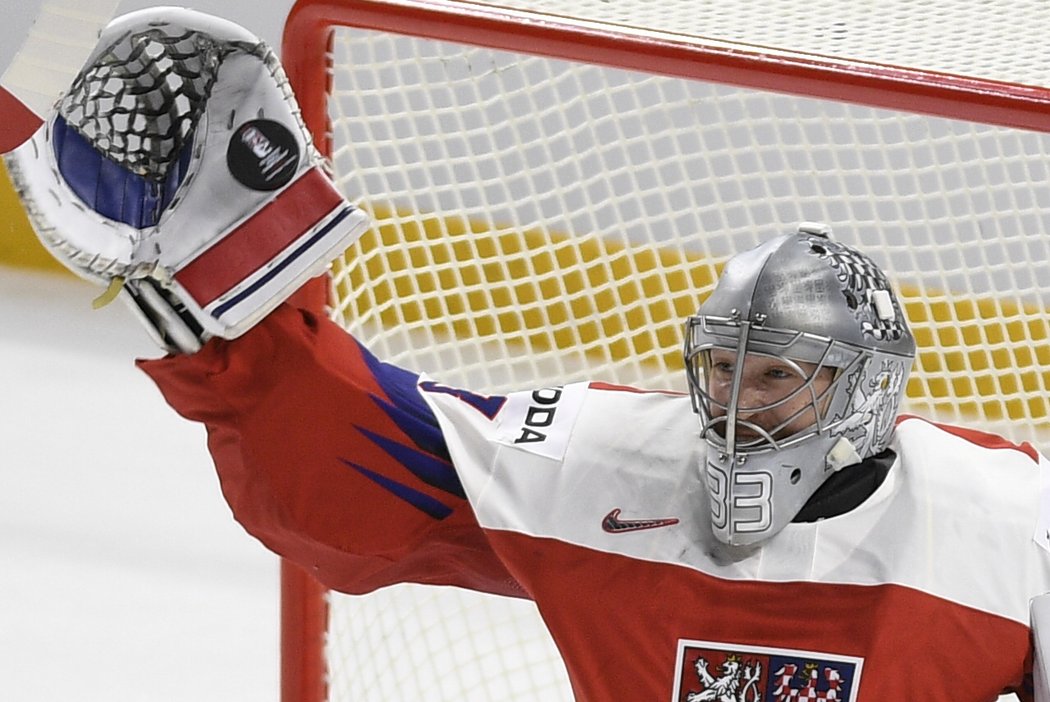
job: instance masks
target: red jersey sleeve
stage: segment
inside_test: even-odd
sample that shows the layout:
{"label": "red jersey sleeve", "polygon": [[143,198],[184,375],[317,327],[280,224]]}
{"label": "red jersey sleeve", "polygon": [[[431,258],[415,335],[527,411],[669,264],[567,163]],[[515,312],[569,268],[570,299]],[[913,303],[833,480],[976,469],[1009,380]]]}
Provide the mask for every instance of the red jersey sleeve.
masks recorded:
{"label": "red jersey sleeve", "polygon": [[236,341],[212,339],[199,353],[138,362],[174,409],[184,417],[204,424],[224,495],[238,521],[272,551],[300,565],[331,589],[357,594],[397,582],[455,585],[498,594],[522,596],[522,591],[493,552],[465,497],[436,421],[417,391],[415,374],[378,361],[350,335],[329,320],[285,305]]}

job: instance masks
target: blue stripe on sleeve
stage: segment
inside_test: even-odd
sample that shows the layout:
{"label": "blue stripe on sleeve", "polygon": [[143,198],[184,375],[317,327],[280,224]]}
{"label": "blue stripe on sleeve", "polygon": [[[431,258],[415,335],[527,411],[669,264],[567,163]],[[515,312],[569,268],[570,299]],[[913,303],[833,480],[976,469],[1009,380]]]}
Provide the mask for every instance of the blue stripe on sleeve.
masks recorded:
{"label": "blue stripe on sleeve", "polygon": [[385,489],[397,497],[435,519],[441,520],[449,516],[454,510],[439,501],[425,494],[407,486],[399,482],[344,459],[339,459],[346,465]]}

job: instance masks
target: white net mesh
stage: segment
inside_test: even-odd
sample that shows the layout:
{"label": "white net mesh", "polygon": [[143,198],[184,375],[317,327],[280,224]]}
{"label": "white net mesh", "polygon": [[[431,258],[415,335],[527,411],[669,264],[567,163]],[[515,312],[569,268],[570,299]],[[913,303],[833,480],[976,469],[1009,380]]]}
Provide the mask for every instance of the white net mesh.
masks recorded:
{"label": "white net mesh", "polygon": [[329,664],[328,699],[361,702],[421,699],[453,702],[513,700],[544,702],[572,702],[566,672],[531,602],[494,597],[459,589],[400,585],[360,598],[330,595],[331,609],[327,657]]}
{"label": "white net mesh", "polygon": [[[921,349],[909,388],[908,409],[946,421],[973,424],[1047,448],[1050,371],[1050,189],[1046,188],[1050,135],[968,123],[965,104],[953,120],[808,99],[366,30],[338,28],[335,39],[331,113],[336,177],[349,198],[372,212],[377,226],[334,267],[335,315],[383,358],[480,391],[498,391],[583,378],[683,390],[681,320],[695,311],[727,257],[805,219],[829,222],[838,239],[865,249],[896,281]],[[563,668],[530,603],[503,605],[491,598],[454,591],[400,587],[364,598],[333,597],[328,649],[331,700],[571,700]],[[898,1],[874,14],[866,4],[809,3],[790,29],[769,4],[719,3],[720,11],[704,14],[693,4],[583,2],[572,6],[592,19],[686,36],[695,33],[766,45],[819,49],[826,54],[1046,86],[1046,57],[1021,61],[1001,48],[1034,31],[1026,45],[1043,46],[1039,22],[1018,22],[1017,35],[959,33],[982,22],[985,3],[945,16]],[[896,20],[923,23],[936,43],[919,44],[892,30]],[[529,3],[545,13],[566,14],[556,3]],[[425,629],[405,636],[405,621]]]}
{"label": "white net mesh", "polygon": [[949,421],[1022,419],[1002,430],[1015,439],[1033,440],[1046,425],[1047,309],[1050,298],[1047,167],[1050,138],[1044,134],[746,90],[347,29],[337,44],[334,100],[335,165],[342,189],[377,216],[377,233],[352,251],[336,277],[340,316],[387,358],[452,382],[494,391],[583,377],[682,389],[680,320],[694,311],[726,257],[802,220],[827,221],[842,240],[868,251],[897,280],[922,349],[909,391],[911,407]]}

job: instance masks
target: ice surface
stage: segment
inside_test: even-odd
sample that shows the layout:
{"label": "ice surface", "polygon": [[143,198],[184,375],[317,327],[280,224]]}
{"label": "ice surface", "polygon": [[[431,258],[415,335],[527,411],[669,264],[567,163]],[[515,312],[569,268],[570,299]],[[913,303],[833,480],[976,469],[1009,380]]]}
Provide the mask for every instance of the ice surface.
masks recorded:
{"label": "ice surface", "polygon": [[161,355],[121,301],[97,312],[89,304],[99,291],[91,285],[55,274],[29,273],[0,266],[0,701],[150,702],[271,701],[278,700],[278,560],[236,525],[221,496],[205,446],[203,429],[174,415],[147,377],[132,365],[135,358]]}

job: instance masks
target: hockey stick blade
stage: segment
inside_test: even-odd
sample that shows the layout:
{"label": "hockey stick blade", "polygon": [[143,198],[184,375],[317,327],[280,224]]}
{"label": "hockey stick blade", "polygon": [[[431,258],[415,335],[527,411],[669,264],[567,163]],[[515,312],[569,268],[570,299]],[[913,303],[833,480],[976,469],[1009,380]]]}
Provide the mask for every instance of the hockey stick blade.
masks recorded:
{"label": "hockey stick blade", "polygon": [[25,40],[0,79],[0,153],[6,153],[25,142],[36,130],[52,105],[67,88],[96,44],[100,31],[111,19],[119,4],[119,0],[44,0]]}

